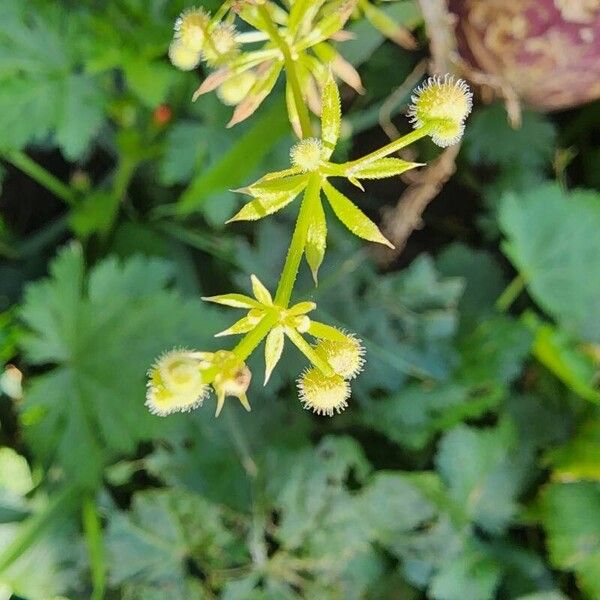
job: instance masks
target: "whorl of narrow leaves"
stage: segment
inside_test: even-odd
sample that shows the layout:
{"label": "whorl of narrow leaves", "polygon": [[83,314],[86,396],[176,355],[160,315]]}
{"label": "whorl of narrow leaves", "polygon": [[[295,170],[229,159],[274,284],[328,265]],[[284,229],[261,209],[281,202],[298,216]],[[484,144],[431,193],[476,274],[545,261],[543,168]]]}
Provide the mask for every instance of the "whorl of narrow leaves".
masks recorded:
{"label": "whorl of narrow leaves", "polygon": [[[247,314],[215,336],[244,335],[232,351],[220,350],[209,358],[199,358],[201,376],[196,382],[187,362],[176,367],[185,391],[176,389],[157,367],[152,371],[147,401],[154,412],[162,414],[199,405],[206,394],[203,385],[212,384],[218,398],[217,416],[226,394],[237,396],[245,407],[250,408],[245,394],[251,377],[243,361],[264,341],[266,385],[282,356],[287,338],[312,364],[297,381],[302,404],[319,414],[330,415],[345,409],[351,391],[347,380],[355,378],[364,366],[364,347],[359,339],[312,320],[308,315],[316,306],[305,302],[288,307],[294,284],[303,256],[309,267],[316,285],[327,247],[328,226],[322,199],[327,200],[335,215],[351,233],[365,240],[393,247],[373,221],[329,180],[343,178],[364,192],[362,181],[397,176],[420,165],[389,156],[420,136],[406,136],[360,158],[340,164],[331,161],[340,137],[342,121],[340,94],[334,74],[361,91],[359,76],[326,41],[339,32],[358,4],[350,0],[310,3],[299,0],[286,9],[268,1],[259,3],[236,3],[234,13],[225,4],[212,18],[201,10],[185,11],[176,23],[176,35],[171,48],[171,60],[182,69],[193,69],[200,58],[214,70],[199,87],[193,98],[216,89],[223,102],[236,107],[228,126],[235,125],[252,114],[272,90],[282,69],[286,71],[285,96],[289,122],[300,139],[290,150],[290,168],[270,173],[238,191],[252,198],[227,223],[260,220],[287,207],[299,198],[298,217],[275,296],[252,274],[251,281],[254,298],[237,293],[208,297],[204,300],[247,310]],[[465,83],[446,76],[443,80],[435,76],[416,92],[409,115],[421,136],[431,135],[435,142],[445,146],[458,140],[464,128],[464,121],[471,108],[471,94]],[[364,1],[361,9],[393,39],[392,23],[377,10]],[[321,115],[320,137],[314,137],[306,104]],[[239,17],[255,30],[239,34],[234,23]],[[263,47],[246,50],[243,43],[267,41]],[[324,337],[314,346],[305,336]],[[156,405],[160,401],[171,406],[161,411]],[[320,89],[320,98],[313,92]]]}

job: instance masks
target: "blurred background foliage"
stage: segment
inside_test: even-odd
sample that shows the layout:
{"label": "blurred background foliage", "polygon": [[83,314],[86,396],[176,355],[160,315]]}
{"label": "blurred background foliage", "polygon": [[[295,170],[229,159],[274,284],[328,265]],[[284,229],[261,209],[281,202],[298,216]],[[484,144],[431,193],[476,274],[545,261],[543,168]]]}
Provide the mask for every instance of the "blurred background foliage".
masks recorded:
{"label": "blurred background foliage", "polygon": [[[251,120],[226,130],[229,111],[212,95],[189,101],[200,78],[179,73],[165,59],[174,19],[186,5],[182,0],[4,0],[0,5],[0,373],[0,598],[34,600],[57,598],[284,600],[289,598],[447,600],[600,598],[600,391],[597,386],[600,352],[600,202],[598,168],[599,104],[595,103],[548,115],[524,109],[520,129],[509,126],[503,104],[478,105],[468,124],[455,175],[424,213],[424,227],[413,234],[401,256],[386,267],[366,248],[333,227],[318,289],[302,271],[297,298],[317,299],[321,313],[364,338],[369,358],[346,413],[329,420],[302,412],[294,387],[300,357],[289,349],[267,388],[253,382],[251,415],[232,402],[217,421],[210,407],[164,419],[150,416],[143,405],[145,370],[159,352],[173,346],[215,348],[212,334],[225,327],[228,315],[199,301],[199,296],[247,286],[249,272],[274,287],[290,236],[292,214],[251,226],[222,226],[241,202],[231,190],[287,163],[291,137],[280,89]],[[412,86],[404,84],[429,52],[417,2],[402,0],[379,8],[415,34],[420,47],[407,52],[358,17],[349,28],[356,36],[338,47],[358,67],[367,91],[362,97],[344,87],[344,139],[337,151],[340,159],[360,155],[388,141],[378,121],[387,110],[397,128],[408,130],[403,111]],[[392,180],[369,187],[358,202],[377,221],[384,207],[392,207],[405,185]],[[418,158],[429,161],[439,153],[429,141],[422,141]],[[262,357],[250,365],[260,373]]]}

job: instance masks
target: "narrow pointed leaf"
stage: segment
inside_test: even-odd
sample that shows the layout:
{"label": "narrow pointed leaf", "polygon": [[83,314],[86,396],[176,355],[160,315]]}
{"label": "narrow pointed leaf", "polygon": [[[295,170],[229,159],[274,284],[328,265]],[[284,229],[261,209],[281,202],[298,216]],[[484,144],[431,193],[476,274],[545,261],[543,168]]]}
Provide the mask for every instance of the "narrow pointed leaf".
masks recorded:
{"label": "narrow pointed leaf", "polygon": [[325,181],[323,185],[323,189],[328,200],[333,210],[340,221],[354,234],[366,240],[386,245],[391,248],[395,247],[382,234],[376,224],[371,221],[361,210],[350,201],[347,197]]}
{"label": "narrow pointed leaf", "polygon": [[257,220],[274,213],[280,210],[293,201],[306,185],[307,179],[307,175],[298,175],[279,180],[267,181],[255,184],[243,190],[246,193],[250,193],[256,196],[255,199],[248,203],[233,217],[226,222],[244,221],[245,220],[250,221]]}
{"label": "narrow pointed leaf", "polygon": [[254,221],[263,218],[280,210],[289,204],[295,197],[287,195],[282,195],[266,201],[256,199],[244,205],[240,211],[225,223],[230,223],[238,221]]}
{"label": "narrow pointed leaf", "polygon": [[207,76],[193,95],[192,100],[196,101],[200,96],[205,94],[214,90],[227,80],[251,69],[264,62],[271,61],[278,56],[278,49],[266,49],[268,50],[257,51],[250,54],[242,54],[239,58],[234,60],[226,67],[220,68]]}
{"label": "narrow pointed leaf", "polygon": [[[262,31],[266,31],[266,27],[262,16],[257,10],[257,3],[249,2],[239,2],[235,13],[254,28]],[[276,4],[272,2],[265,2],[264,4],[270,15],[270,16],[274,23],[281,25],[285,24],[288,18],[288,13]]]}
{"label": "narrow pointed leaf", "polygon": [[260,303],[251,297],[235,293],[206,297],[202,297],[202,300],[219,304],[236,308],[246,308],[248,309],[261,307]]}
{"label": "narrow pointed leaf", "polygon": [[287,177],[278,177],[277,175],[283,175],[286,171],[281,172],[270,174],[274,177],[265,176],[261,179],[247,187],[236,190],[259,199],[268,199],[271,197],[279,196],[283,193],[293,193],[295,195],[299,194],[306,185],[308,178],[308,174],[297,174]]}
{"label": "narrow pointed leaf", "polygon": [[352,176],[348,176],[348,181],[353,185],[359,189],[364,192],[365,190],[362,184],[359,180]]}
{"label": "narrow pointed leaf", "polygon": [[310,267],[315,284],[316,286],[318,279],[318,270],[323,260],[325,254],[327,230],[326,221],[321,200],[320,199],[314,204],[314,208],[310,215],[310,220],[308,226],[305,253],[307,261]]}
{"label": "narrow pointed leaf", "polygon": [[343,342],[347,341],[346,335],[338,329],[323,323],[310,320],[312,321],[307,332],[316,338]]}
{"label": "narrow pointed leaf", "polygon": [[289,120],[294,132],[299,139],[303,138],[299,114],[292,87],[289,81],[286,81],[286,90],[285,97]]}
{"label": "narrow pointed leaf", "polygon": [[341,122],[341,109],[339,91],[331,73],[323,90],[322,101],[321,136],[324,148],[325,159],[329,159],[335,148],[340,134]]}
{"label": "narrow pointed leaf", "polygon": [[272,181],[290,177],[291,176],[300,174],[301,172],[300,168],[296,167],[290,167],[290,168],[278,171],[268,173],[262,177],[254,183],[249,186],[242,188],[233,191],[244,193],[252,193],[248,191],[254,189],[255,187],[268,181]]}
{"label": "narrow pointed leaf", "polygon": [[284,332],[282,327],[276,327],[271,330],[267,336],[265,344],[265,378],[264,385],[267,384],[274,369],[281,357],[284,345]]}
{"label": "narrow pointed leaf", "polygon": [[[310,73],[321,90],[325,87],[331,71],[320,59],[313,55],[305,54],[301,56],[300,62]],[[319,93],[319,106],[321,103],[321,93]]]}
{"label": "narrow pointed leaf", "polygon": [[255,297],[261,304],[268,305],[273,305],[272,297],[270,293],[266,287],[262,284],[256,275],[252,274],[251,278],[253,293]]}
{"label": "narrow pointed leaf", "polygon": [[259,69],[257,81],[245,98],[235,109],[231,119],[227,125],[230,128],[249,117],[255,112],[272,90],[282,69],[282,63],[278,61],[262,65]]}
{"label": "narrow pointed leaf", "polygon": [[325,2],[325,0],[295,0],[292,4],[289,15],[288,24],[289,31],[295,34],[299,31],[305,29],[307,25],[310,25],[320,9]]}
{"label": "narrow pointed leaf", "polygon": [[359,94],[364,94],[365,92],[360,75],[353,65],[345,59],[337,52],[335,56],[332,60],[330,65],[334,74],[352,88]]}
{"label": "narrow pointed leaf", "polygon": [[296,51],[300,51],[313,46],[330,38],[337,32],[341,30],[352,13],[356,4],[356,1],[347,1],[339,3],[338,9],[325,16],[312,27],[308,34],[303,37],[295,46]]}
{"label": "narrow pointed leaf", "polygon": [[321,62],[328,64],[330,69],[334,75],[343,81],[355,90],[358,94],[363,94],[365,91],[359,74],[352,64],[342,57],[332,45],[326,42],[324,42],[312,47],[315,53]]}
{"label": "narrow pointed leaf", "polygon": [[201,96],[212,91],[213,91],[232,76],[231,70],[228,68],[222,68],[216,71],[215,71],[205,78],[200,86],[194,93],[192,99],[194,102]]}
{"label": "narrow pointed leaf", "polygon": [[421,163],[414,163],[395,158],[380,158],[374,161],[366,162],[363,166],[359,163],[352,167],[351,171],[347,175],[358,179],[380,179],[399,175],[409,170],[424,165]]}
{"label": "narrow pointed leaf", "polygon": [[219,417],[220,414],[223,408],[225,399],[225,394],[224,392],[220,392],[217,396],[217,404],[216,406],[215,417]]}
{"label": "narrow pointed leaf", "polygon": [[363,2],[361,7],[366,17],[374,27],[380,31],[384,36],[390,39],[402,47],[409,50],[413,50],[417,48],[417,43],[414,37],[409,30],[401,24],[397,23],[384,12],[369,2]]}
{"label": "narrow pointed leaf", "polygon": [[305,301],[296,304],[289,309],[288,312],[289,315],[296,316],[308,313],[316,309],[317,306],[315,302]]}
{"label": "narrow pointed leaf", "polygon": [[238,399],[244,408],[247,412],[251,412],[251,406],[245,393],[241,393],[238,397]]}
{"label": "narrow pointed leaf", "polygon": [[230,335],[234,335],[243,334],[248,332],[255,328],[257,323],[256,319],[251,319],[246,316],[239,320],[230,327],[216,334],[215,333],[215,337],[221,337]]}

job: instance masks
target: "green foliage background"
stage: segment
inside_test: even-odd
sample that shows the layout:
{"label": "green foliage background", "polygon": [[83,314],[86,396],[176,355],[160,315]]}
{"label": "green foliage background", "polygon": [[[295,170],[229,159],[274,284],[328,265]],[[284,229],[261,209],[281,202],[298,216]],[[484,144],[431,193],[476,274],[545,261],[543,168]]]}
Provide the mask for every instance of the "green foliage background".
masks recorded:
{"label": "green foliage background", "polygon": [[[290,236],[291,214],[252,227],[222,226],[239,205],[233,190],[265,171],[286,166],[291,138],[280,90],[252,119],[230,131],[224,128],[229,112],[212,96],[189,102],[198,77],[179,73],[165,59],[173,22],[186,3],[178,0],[35,1],[4,0],[0,5],[0,182],[0,359],[6,368],[0,386],[0,598],[34,600],[57,598],[280,600],[293,599],[419,599],[451,600],[600,598],[600,392],[597,386],[600,336],[600,198],[597,170],[598,103],[550,116],[525,111],[521,130],[510,129],[501,105],[478,106],[469,121],[456,175],[425,214],[425,228],[414,235],[397,265],[382,273],[365,247],[333,227],[318,289],[303,271],[296,297],[316,300],[327,318],[364,338],[369,358],[347,411],[334,419],[316,418],[301,410],[294,387],[300,357],[289,349],[266,389],[255,380],[250,390],[252,414],[229,402],[218,421],[209,406],[185,416],[151,417],[143,406],[145,371],[157,353],[174,346],[216,349],[212,334],[224,328],[230,316],[199,301],[199,295],[248,288],[249,272],[274,287]],[[339,47],[360,70],[368,92],[362,97],[345,94],[346,137],[337,153],[351,157],[387,141],[377,124],[379,108],[424,55],[393,46],[364,21],[354,23],[357,38]],[[398,198],[401,183],[396,180],[371,188],[357,200],[374,217]],[[424,38],[416,3],[402,0],[385,9]],[[58,186],[38,185],[22,161],[24,151],[58,178]],[[434,157],[437,150],[426,140],[419,145],[421,156]],[[167,105],[172,117],[162,124],[156,109]],[[22,397],[16,369],[23,373]]]}

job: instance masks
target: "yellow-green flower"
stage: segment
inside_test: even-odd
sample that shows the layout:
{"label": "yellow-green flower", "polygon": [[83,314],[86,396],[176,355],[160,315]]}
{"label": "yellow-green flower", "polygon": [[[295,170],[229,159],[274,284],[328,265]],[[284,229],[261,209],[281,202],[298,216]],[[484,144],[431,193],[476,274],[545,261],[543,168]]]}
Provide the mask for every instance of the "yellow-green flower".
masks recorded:
{"label": "yellow-green flower", "polygon": [[326,359],[337,374],[348,380],[353,379],[362,371],[365,360],[364,358],[365,350],[361,340],[354,335],[339,331],[341,335],[339,339],[321,339],[315,347],[315,351]]}
{"label": "yellow-green flower", "polygon": [[[315,353],[307,342],[303,339],[301,334],[308,332],[313,323],[307,314],[316,308],[316,304],[308,301],[298,303],[288,308],[281,307],[275,304],[271,294],[255,275],[251,275],[251,280],[254,298],[241,294],[234,293],[208,297],[204,297],[203,300],[227,306],[249,310],[247,315],[222,332],[216,334],[216,337],[248,333],[258,326],[263,319],[269,315],[274,315],[274,323],[266,338],[265,345],[265,386],[268,381],[283,352],[285,335],[303,352],[308,354],[310,360],[315,358]],[[324,359],[316,359],[325,370],[331,370]]]}
{"label": "yellow-green flower", "polygon": [[190,71],[197,67],[200,62],[201,56],[200,52],[191,49],[178,39],[172,41],[169,47],[168,53],[171,63],[177,68],[183,71]]}
{"label": "yellow-green flower", "polygon": [[251,410],[246,393],[251,381],[251,373],[245,363],[241,360],[231,351],[220,350],[212,355],[208,369],[214,373],[212,384],[217,396],[217,404],[215,416],[218,417],[223,407],[226,396],[237,397],[242,405],[247,411]]}
{"label": "yellow-green flower", "polygon": [[435,76],[431,77],[415,91],[411,99],[412,103],[409,109],[408,114],[415,128],[427,127],[431,130],[430,134],[433,140],[438,146],[445,147],[455,144],[462,138],[465,120],[472,110],[472,93],[468,85],[461,79],[456,80],[450,74],[443,77]]}
{"label": "yellow-green flower", "polygon": [[164,416],[177,412],[188,412],[201,405],[210,390],[203,377],[201,370],[201,362],[194,353],[184,350],[173,350],[162,355],[154,364],[148,373],[149,377],[147,388],[146,405],[153,414]]}
{"label": "yellow-green flower", "polygon": [[202,51],[210,22],[210,16],[201,8],[193,8],[185,11],[179,16],[175,23],[175,38],[180,41],[182,45],[199,54]]}
{"label": "yellow-green flower", "polygon": [[[253,29],[228,37],[219,27],[231,27],[231,22],[219,22],[220,13],[214,16],[208,28],[209,33],[203,44],[203,56],[210,66],[220,67],[206,78],[195,94],[194,98],[214,90],[229,80],[251,70],[257,79],[241,101],[237,102],[229,127],[247,119],[258,108],[273,89],[287,61],[292,58],[303,100],[316,115],[321,112],[319,90],[325,86],[330,70],[339,78],[362,94],[363,89],[359,74],[349,62],[344,59],[328,41],[342,30],[356,5],[356,0],[330,0],[326,2],[307,2],[303,0],[292,3],[289,12],[274,2],[267,0],[260,3],[248,2],[238,3],[234,14]],[[286,81],[286,99],[289,117],[294,128],[299,134],[299,116],[289,76]],[[235,53],[220,47],[231,39],[235,39]]]}
{"label": "yellow-green flower", "polygon": [[252,376],[246,364],[231,351],[221,350],[213,353],[182,350],[173,350],[162,355],[149,370],[147,387],[146,404],[151,413],[163,417],[176,412],[188,412],[202,405],[212,386],[217,396],[216,417],[221,413],[226,395],[237,397],[246,410],[251,411],[246,394]]}
{"label": "yellow-green flower", "polygon": [[348,401],[351,392],[349,383],[341,376],[337,374],[329,376],[324,375],[321,371],[313,367],[305,371],[298,379],[297,384],[300,400],[304,408],[320,415],[332,416],[337,412],[339,415],[348,405]]}

